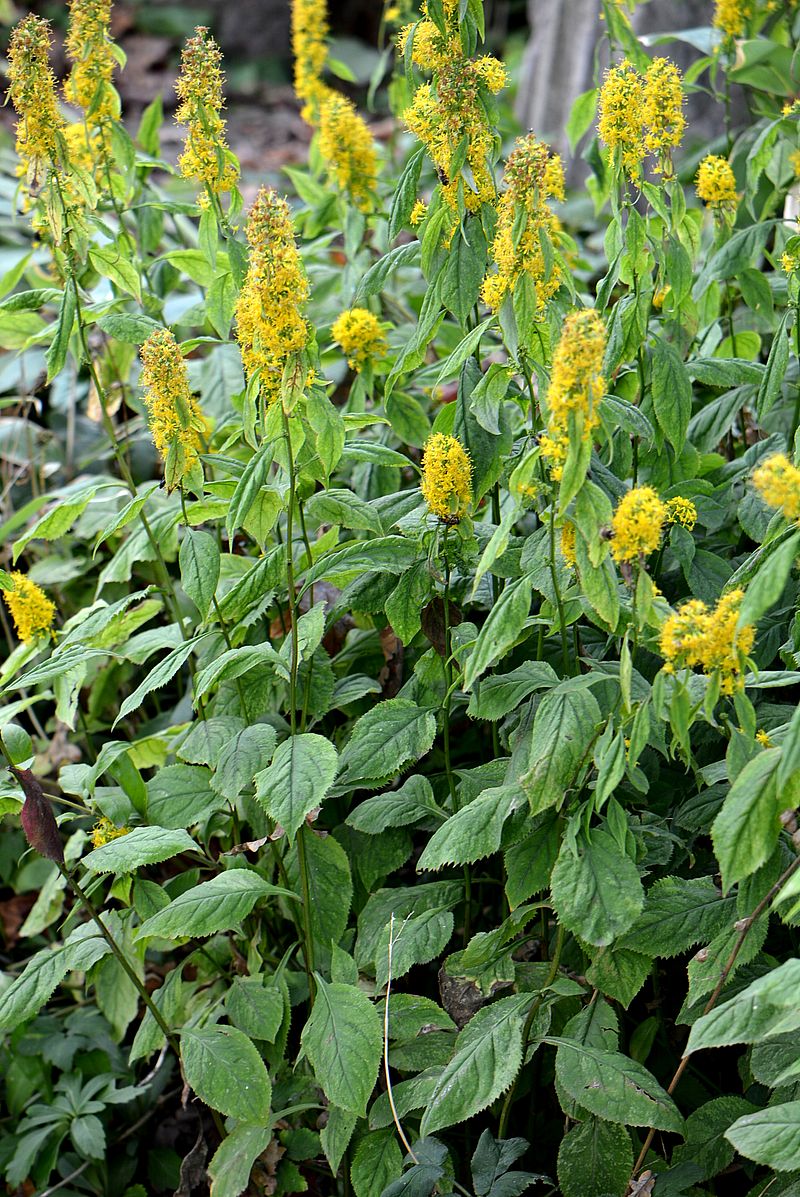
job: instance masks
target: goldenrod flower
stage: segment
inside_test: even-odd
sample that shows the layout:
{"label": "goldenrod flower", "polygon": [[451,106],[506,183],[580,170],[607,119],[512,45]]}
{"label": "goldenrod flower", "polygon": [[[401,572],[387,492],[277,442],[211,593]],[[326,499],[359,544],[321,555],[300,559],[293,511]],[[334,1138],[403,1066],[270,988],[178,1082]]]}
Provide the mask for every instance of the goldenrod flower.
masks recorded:
{"label": "goldenrod flower", "polygon": [[773,744],[767,732],[763,729],[759,729],[756,733],[755,739],[760,745],[766,749],[773,747]]}
{"label": "goldenrod flower", "polygon": [[658,156],[658,162],[655,169],[660,173],[671,174],[671,150],[680,145],[686,123],[683,111],[684,98],[680,71],[668,58],[654,58],[647,71],[644,82],[643,120],[647,130],[644,143],[647,151]]}
{"label": "goldenrod flower", "polygon": [[787,249],[781,256],[780,260],[782,268],[786,274],[790,276],[800,272],[800,241],[798,241],[792,249]]}
{"label": "goldenrod flower", "polygon": [[753,474],[753,483],[761,498],[770,506],[781,510],[788,520],[793,521],[800,518],[800,471],[785,454],[780,453],[772,455],[758,465]]}
{"label": "goldenrod flower", "polygon": [[734,173],[727,159],[719,155],[708,155],[700,164],[696,180],[697,196],[713,209],[735,209],[738,199]]}
{"label": "goldenrod flower", "polygon": [[457,524],[466,513],[472,500],[471,480],[472,476],[472,463],[469,455],[457,438],[436,432],[426,441],[422,462],[422,475],[421,490],[430,511],[446,524]]}
{"label": "goldenrod flower", "polygon": [[523,273],[534,282],[538,310],[542,309],[561,284],[561,270],[558,262],[545,253],[544,242],[548,241],[555,250],[561,242],[561,223],[548,204],[549,199],[563,200],[564,196],[564,175],[560,157],[531,133],[518,140],[506,163],[503,179],[506,188],[497,206],[497,226],[490,253],[498,271],[487,275],[482,287],[482,298],[495,311]]}
{"label": "goldenrod flower", "polygon": [[561,527],[560,542],[561,553],[568,567],[573,568],[576,566],[575,544],[576,538],[576,530],[574,524],[567,522]]}
{"label": "goldenrod flower", "polygon": [[53,624],[56,608],[39,586],[19,571],[15,571],[10,574],[14,584],[13,589],[3,591],[3,598],[14,622],[16,633],[21,641],[26,642],[32,640],[37,633],[49,631]]}
{"label": "goldenrod flower", "polygon": [[507,71],[504,64],[491,55],[483,55],[473,62],[473,67],[479,78],[483,81],[490,92],[494,95],[498,94],[507,85]]}
{"label": "goldenrod flower", "polygon": [[409,224],[413,227],[417,227],[425,217],[427,210],[427,205],[422,199],[416,199],[409,216]]}
{"label": "goldenrod flower", "polygon": [[31,185],[38,186],[47,170],[57,165],[62,154],[65,123],[58,109],[54,77],[48,58],[51,41],[49,22],[33,14],[28,14],[15,28],[11,36],[8,54],[9,61],[8,76],[10,83],[9,94],[19,119],[16,128],[16,150],[25,165]]}
{"label": "goldenrod flower", "polygon": [[278,399],[284,367],[290,355],[304,347],[308,339],[308,328],[301,312],[308,296],[308,284],[302,268],[288,206],[275,192],[261,187],[249,213],[246,234],[250,247],[248,271],[236,306],[237,336],[248,381],[258,372],[261,393],[268,404]]}
{"label": "goldenrod flower", "polygon": [[141,347],[142,371],[142,385],[146,388],[145,399],[153,442],[165,462],[165,478],[168,489],[172,489],[183,480],[198,460],[203,436],[207,434],[208,425],[190,389],[186,365],[174,336],[168,329],[162,328],[152,333]]}
{"label": "goldenrod flower", "polygon": [[361,370],[367,363],[384,356],[387,346],[386,337],[379,321],[373,313],[363,308],[353,308],[342,313],[334,323],[331,330],[333,339],[341,348],[348,360],[348,364],[352,369]]}
{"label": "goldenrod flower", "polygon": [[130,832],[130,828],[126,826],[117,827],[111,820],[102,815],[99,820],[94,825],[91,836],[91,841],[94,848],[99,848]]}
{"label": "goldenrod flower", "polygon": [[224,78],[221,68],[222,57],[218,46],[205,27],[196,27],[195,36],[187,40],[182,52],[180,73],[175,90],[180,103],[176,111],[176,122],[188,126],[184,151],[177,162],[182,177],[196,180],[215,194],[231,191],[239,176],[238,164],[227,146],[225,136],[225,121],[221,114],[224,104],[223,92]]}
{"label": "goldenrod flower", "polygon": [[752,649],[756,632],[752,625],[738,626],[739,611],[744,594],[743,590],[733,590],[722,596],[712,611],[700,600],[691,600],[667,618],[661,629],[659,642],[660,650],[671,673],[677,667],[701,667],[706,674],[719,673],[722,694],[731,694],[742,685],[742,663]]}
{"label": "goldenrod flower", "polygon": [[421,69],[431,72],[438,70],[444,65],[449,55],[458,54],[458,47],[453,44],[453,38],[449,39],[443,35],[433,21],[426,18],[414,24],[410,24],[402,28],[397,38],[398,49],[401,55],[405,55],[409,39],[413,30],[412,62]]}
{"label": "goldenrod flower", "polygon": [[315,123],[315,114],[322,99],[332,91],[322,80],[322,75],[328,56],[327,40],[329,33],[326,0],[292,0],[292,49],[295,61],[294,68],[294,82],[296,95],[304,102],[302,117],[310,123]]}
{"label": "goldenrod flower", "polygon": [[626,59],[617,66],[607,71],[600,91],[598,133],[601,141],[613,152],[617,153],[622,168],[632,177],[638,176],[645,151],[643,126],[645,101],[644,80],[632,64]]}
{"label": "goldenrod flower", "polygon": [[611,545],[612,557],[618,562],[631,562],[654,551],[660,542],[662,528],[667,516],[667,508],[654,489],[648,486],[632,488],[620,501],[612,519],[613,538]]}
{"label": "goldenrod flower", "polygon": [[598,422],[597,407],[605,391],[605,379],[603,375],[603,361],[606,343],[606,330],[601,316],[593,309],[583,309],[572,313],[566,318],[560,338],[554,354],[550,385],[547,396],[548,419],[547,432],[539,439],[542,453],[548,463],[554,481],[560,481],[569,446],[570,413],[579,413],[582,418],[582,436],[588,439]]}
{"label": "goldenrod flower", "polygon": [[83,109],[90,128],[100,126],[107,118],[119,118],[119,98],[112,84],[113,73],[117,65],[109,34],[111,0],[69,0],[70,18],[66,42],[66,51],[73,64],[70,75],[65,84],[65,95],[68,101]]}
{"label": "goldenrod flower", "polygon": [[716,0],[713,22],[714,27],[722,31],[727,38],[738,38],[744,33],[746,25],[753,15],[753,5],[752,0]]}
{"label": "goldenrod flower", "polygon": [[676,496],[666,501],[666,522],[678,524],[690,531],[694,528],[697,518],[697,512],[695,504],[690,500],[680,496]]}
{"label": "goldenrod flower", "polygon": [[322,102],[319,109],[319,151],[328,173],[340,190],[348,195],[357,208],[363,211],[371,210],[377,173],[377,161],[374,143],[368,128],[350,100],[332,91]]}

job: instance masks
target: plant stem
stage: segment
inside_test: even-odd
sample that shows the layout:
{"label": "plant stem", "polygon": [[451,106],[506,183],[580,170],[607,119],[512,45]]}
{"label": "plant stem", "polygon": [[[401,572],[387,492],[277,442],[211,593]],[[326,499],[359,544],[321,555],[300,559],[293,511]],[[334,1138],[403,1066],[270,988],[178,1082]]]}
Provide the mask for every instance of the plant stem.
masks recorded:
{"label": "plant stem", "polygon": [[[443,744],[446,773],[452,806],[454,813],[460,809],[452,766],[450,734],[450,710],[452,695],[454,691],[453,680],[452,645],[449,611],[451,571],[447,550],[449,528],[445,526],[443,540],[443,549],[445,578],[443,611],[445,651],[444,664],[445,668],[446,692],[443,704]],[[465,902],[464,929],[464,943],[468,943],[471,927],[471,901],[472,893],[470,866],[464,865]]]}
{"label": "plant stem", "polygon": [[569,655],[569,649],[565,613],[555,563],[555,503],[552,503],[550,508],[549,523],[549,537],[550,543],[549,568],[555,595],[558,613],[562,646],[562,658],[565,675],[570,677],[572,670]]}

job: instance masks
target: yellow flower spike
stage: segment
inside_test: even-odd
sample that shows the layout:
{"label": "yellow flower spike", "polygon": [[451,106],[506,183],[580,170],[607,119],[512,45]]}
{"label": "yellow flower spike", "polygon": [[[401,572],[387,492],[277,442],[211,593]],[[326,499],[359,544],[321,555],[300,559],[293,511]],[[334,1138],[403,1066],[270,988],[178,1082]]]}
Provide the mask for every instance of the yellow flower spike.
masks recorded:
{"label": "yellow flower spike", "polygon": [[111,83],[117,64],[109,34],[111,0],[69,0],[70,18],[65,48],[73,65],[64,89],[66,99],[84,110],[88,127],[93,128],[100,126],[107,118],[119,118],[119,98]]}
{"label": "yellow flower spike", "polygon": [[735,209],[738,203],[734,173],[727,158],[717,155],[709,155],[700,162],[696,180],[697,196],[713,209]]}
{"label": "yellow flower spike", "polygon": [[338,344],[347,358],[348,364],[352,369],[361,370],[366,364],[384,356],[387,346],[385,334],[376,316],[365,308],[353,308],[342,313],[333,324],[331,331],[333,340]]}
{"label": "yellow flower spike", "polygon": [[240,175],[238,165],[226,144],[225,135],[226,122],[222,116],[224,77],[221,67],[222,56],[218,46],[205,27],[199,26],[183,48],[181,60],[181,72],[175,88],[179,103],[175,116],[176,122],[188,126],[184,151],[177,162],[183,178],[196,180],[215,194],[231,191]]}
{"label": "yellow flower spike", "polygon": [[575,526],[571,522],[567,522],[561,527],[560,542],[560,546],[562,555],[567,566],[574,569],[576,565],[575,545],[576,535]]}
{"label": "yellow flower spike", "polygon": [[690,600],[665,620],[659,638],[660,651],[666,662],[665,672],[673,672],[677,668],[701,667],[706,674],[719,673],[721,693],[730,694],[742,687],[741,662],[751,652],[755,637],[755,628],[751,625],[738,626],[739,609],[744,595],[743,590],[733,590],[722,596],[714,609],[709,609],[705,603],[696,599]]}
{"label": "yellow flower spike", "polygon": [[607,71],[600,91],[598,129],[599,138],[610,150],[618,152],[620,162],[625,172],[633,178],[639,175],[645,151],[644,136],[644,116],[645,98],[644,79],[626,58],[617,66]]}
{"label": "yellow flower spike", "polygon": [[478,76],[485,84],[489,91],[495,96],[506,87],[508,77],[505,65],[493,56],[485,54],[473,62],[473,68]]}
{"label": "yellow flower spike", "polygon": [[294,83],[296,95],[304,104],[302,116],[308,123],[315,124],[317,112],[322,99],[333,92],[323,81],[322,76],[328,57],[328,43],[329,29],[326,0],[292,0],[291,20],[292,28],[292,50],[294,57]]}
{"label": "yellow flower spike", "polygon": [[131,829],[127,826],[117,827],[111,820],[102,815],[99,820],[94,825],[91,836],[91,841],[94,848],[99,848],[129,833]]}
{"label": "yellow flower spike", "polygon": [[459,52],[460,48],[453,45],[441,33],[435,24],[426,18],[414,25],[410,24],[402,28],[397,38],[398,53],[405,55],[408,41],[413,29],[412,62],[421,69],[431,72],[440,69],[446,61],[448,56]]}
{"label": "yellow flower spike", "polygon": [[753,473],[753,484],[762,499],[770,506],[781,510],[788,520],[794,521],[800,518],[800,471],[785,454],[780,453],[772,455],[759,464]]}
{"label": "yellow flower spike", "polygon": [[422,199],[416,199],[409,216],[409,222],[412,227],[417,227],[423,220],[427,212],[427,205]]}
{"label": "yellow flower spike", "polygon": [[652,552],[659,546],[663,524],[667,517],[667,508],[654,489],[648,486],[632,488],[620,501],[612,519],[612,539],[611,550],[614,560],[620,563],[633,561]]}
{"label": "yellow flower spike", "polygon": [[[492,310],[496,310],[522,274],[529,276],[534,283],[538,310],[542,309],[561,284],[561,272],[558,262],[551,263],[546,259],[542,244],[543,235],[557,248],[561,240],[561,223],[548,205],[550,199],[562,200],[564,196],[564,175],[560,157],[550,152],[549,146],[530,134],[518,140],[506,164],[503,177],[505,190],[497,206],[498,220],[490,254],[498,270],[486,276],[482,288],[482,299]],[[524,213],[521,236],[518,230]]]}
{"label": "yellow flower spike", "polygon": [[262,186],[248,216],[246,234],[250,249],[248,271],[236,306],[237,336],[248,381],[258,373],[261,393],[269,405],[279,397],[284,367],[291,354],[304,348],[308,340],[308,327],[301,312],[308,296],[308,283],[302,268],[287,202],[272,191]]}
{"label": "yellow flower spike", "polygon": [[65,123],[58,109],[54,74],[49,65],[51,38],[49,22],[33,14],[29,14],[16,26],[11,35],[8,54],[9,61],[8,76],[10,83],[9,94],[19,119],[16,128],[16,151],[25,166],[30,186],[39,187],[47,170],[58,164],[61,154]]}
{"label": "yellow flower spike", "polygon": [[728,38],[738,38],[745,32],[746,25],[753,15],[754,7],[752,0],[716,0],[713,21],[713,26],[718,29]]}
{"label": "yellow flower spike", "polygon": [[435,432],[426,442],[423,453],[421,490],[431,513],[439,517],[442,522],[449,525],[457,524],[467,512],[472,498],[472,463],[468,453],[456,437]]}
{"label": "yellow flower spike", "polygon": [[371,210],[378,169],[374,142],[368,127],[349,98],[332,92],[319,106],[319,150],[327,172],[341,191],[347,194],[357,208],[365,212]]}
{"label": "yellow flower spike", "polygon": [[652,61],[645,76],[644,91],[643,120],[647,130],[644,143],[647,151],[657,156],[658,160],[655,170],[659,173],[671,174],[671,150],[679,145],[686,127],[686,121],[683,110],[684,101],[681,72],[669,59],[661,57]]}
{"label": "yellow flower spike", "polygon": [[678,524],[690,531],[694,528],[697,518],[696,506],[692,501],[680,496],[676,496],[666,502],[666,518],[667,522]]}
{"label": "yellow flower spike", "polygon": [[783,253],[780,258],[781,266],[785,273],[790,276],[800,273],[800,243],[794,249],[788,250]]}
{"label": "yellow flower spike", "polygon": [[174,336],[168,329],[162,328],[152,333],[141,347],[142,373],[142,385],[146,388],[145,399],[152,439],[165,464],[165,478],[168,490],[174,489],[188,474],[199,459],[203,436],[207,435],[208,425],[190,389],[186,365]]}
{"label": "yellow flower spike", "polygon": [[14,623],[17,635],[21,641],[28,642],[41,632],[48,632],[51,628],[55,617],[56,607],[39,586],[19,571],[15,571],[10,574],[14,584],[13,589],[3,591],[3,597]]}
{"label": "yellow flower spike", "polygon": [[583,418],[583,436],[588,439],[598,423],[597,407],[605,391],[606,382],[603,373],[603,361],[606,343],[606,330],[601,316],[593,309],[582,309],[569,315],[564,322],[563,330],[554,354],[550,385],[547,396],[548,422],[546,434],[540,438],[540,446],[554,480],[560,481],[569,446],[570,412],[580,413]]}

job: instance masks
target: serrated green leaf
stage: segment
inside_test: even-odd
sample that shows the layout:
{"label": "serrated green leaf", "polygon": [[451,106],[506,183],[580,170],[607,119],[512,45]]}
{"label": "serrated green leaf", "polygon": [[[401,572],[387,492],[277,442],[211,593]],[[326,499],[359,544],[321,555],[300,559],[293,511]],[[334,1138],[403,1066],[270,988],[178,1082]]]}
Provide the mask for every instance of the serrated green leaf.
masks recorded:
{"label": "serrated green leaf", "polygon": [[195,843],[185,830],[177,829],[171,830],[160,827],[139,827],[90,852],[82,861],[85,868],[94,873],[131,873],[143,865],[159,863],[187,851],[197,851]]}
{"label": "serrated green leaf", "polygon": [[644,893],[635,863],[620,851],[613,837],[604,829],[593,829],[590,838],[580,832],[573,848],[571,840],[565,839],[551,877],[551,891],[554,907],[565,926],[587,942],[596,946],[607,945],[630,929],[640,912],[644,902]]}
{"label": "serrated green leaf", "polygon": [[180,546],[179,559],[182,586],[187,595],[197,608],[203,620],[207,619],[216,590],[220,572],[220,554],[216,539],[209,533],[187,528]]}
{"label": "serrated green leaf", "polygon": [[604,1120],[624,1125],[646,1127],[680,1133],[684,1121],[671,1098],[646,1068],[620,1053],[602,1050],[566,1039],[548,1040],[557,1045],[556,1076],[559,1084],[579,1106]]}
{"label": "serrated green leaf", "polygon": [[250,913],[257,902],[269,895],[294,896],[290,891],[273,886],[252,870],[236,868],[227,870],[208,881],[193,887],[177,897],[165,908],[144,921],[136,935],[137,939],[157,937],[166,939],[183,938],[202,938],[239,925]]}
{"label": "serrated green leaf", "polygon": [[247,1124],[266,1123],[269,1117],[271,1097],[271,1082],[263,1061],[250,1039],[237,1029],[225,1026],[216,1025],[182,1031],[181,1036],[181,1061],[186,1082],[203,1102],[226,1116],[235,1118]]}
{"label": "serrated green leaf", "polygon": [[382,1047],[381,1018],[367,996],[357,987],[335,983],[329,984],[317,976],[317,995],[311,1015],[302,1032],[301,1042],[318,1082],[331,1102],[343,1109],[361,1116],[365,1115],[367,1102],[375,1086]]}
{"label": "serrated green leaf", "polygon": [[418,760],[429,751],[435,738],[436,724],[433,712],[419,707],[409,699],[395,698],[383,701],[359,718],[354,726],[340,759],[340,782],[346,786],[352,786],[359,782],[398,774],[410,763]]}
{"label": "serrated green leaf", "polygon": [[256,776],[256,797],[269,816],[283,827],[290,843],[309,812],[322,804],[336,776],[338,759],[335,747],[325,737],[311,733],[303,733],[291,737],[280,745],[270,766]]}

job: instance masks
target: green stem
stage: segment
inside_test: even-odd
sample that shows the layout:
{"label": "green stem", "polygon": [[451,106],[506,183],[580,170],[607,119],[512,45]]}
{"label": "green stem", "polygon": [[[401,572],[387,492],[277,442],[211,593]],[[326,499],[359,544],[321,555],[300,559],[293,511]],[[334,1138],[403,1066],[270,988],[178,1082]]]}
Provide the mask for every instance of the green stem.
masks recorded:
{"label": "green stem", "polygon": [[556,599],[559,621],[562,646],[562,656],[565,675],[569,676],[572,672],[569,654],[569,649],[565,613],[555,563],[556,548],[555,543],[555,503],[552,503],[550,508],[549,527],[550,552],[549,557],[549,569]]}

